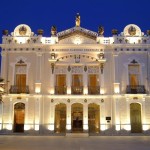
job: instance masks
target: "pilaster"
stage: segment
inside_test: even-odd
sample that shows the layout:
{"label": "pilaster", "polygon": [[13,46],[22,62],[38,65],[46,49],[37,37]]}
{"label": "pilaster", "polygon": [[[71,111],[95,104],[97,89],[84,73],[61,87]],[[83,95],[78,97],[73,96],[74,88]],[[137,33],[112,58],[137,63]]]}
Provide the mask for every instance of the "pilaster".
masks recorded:
{"label": "pilaster", "polygon": [[67,94],[71,94],[71,68],[72,67],[68,66],[67,77],[66,76],[67,80],[66,78],[67,82]]}
{"label": "pilaster", "polygon": [[71,132],[71,104],[69,104],[71,103],[67,104],[67,117],[66,126],[66,130],[67,132]]}
{"label": "pilaster", "polygon": [[87,103],[83,105],[83,128],[84,132],[88,132],[88,104]]}
{"label": "pilaster", "polygon": [[83,76],[83,92],[84,94],[88,94],[88,76],[87,71],[84,71]]}
{"label": "pilaster", "polygon": [[50,114],[50,121],[49,130],[52,132],[54,132],[54,127],[55,129],[54,125],[55,119],[55,106],[51,101],[50,107],[50,111],[51,109]]}

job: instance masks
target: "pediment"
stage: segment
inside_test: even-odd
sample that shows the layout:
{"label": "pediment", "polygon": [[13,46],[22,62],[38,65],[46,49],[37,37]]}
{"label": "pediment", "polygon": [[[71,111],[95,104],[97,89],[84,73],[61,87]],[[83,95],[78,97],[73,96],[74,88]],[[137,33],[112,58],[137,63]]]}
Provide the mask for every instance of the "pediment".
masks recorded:
{"label": "pediment", "polygon": [[87,43],[96,43],[96,39],[98,35],[97,33],[80,27],[75,27],[70,29],[57,33],[59,34],[57,34],[59,42],[60,43],[72,43],[76,44]]}

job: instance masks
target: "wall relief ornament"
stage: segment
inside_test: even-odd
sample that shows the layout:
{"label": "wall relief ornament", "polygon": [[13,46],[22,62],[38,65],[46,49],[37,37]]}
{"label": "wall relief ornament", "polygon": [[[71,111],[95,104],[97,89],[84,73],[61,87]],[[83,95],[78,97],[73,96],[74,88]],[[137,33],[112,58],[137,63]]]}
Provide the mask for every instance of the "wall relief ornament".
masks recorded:
{"label": "wall relief ornament", "polygon": [[141,30],[137,25],[133,24],[131,24],[127,25],[124,29],[124,30],[122,34],[125,36],[140,36],[144,35],[143,31],[142,33]]}
{"label": "wall relief ornament", "polygon": [[132,36],[136,35],[136,28],[132,26],[128,29],[129,34]]}
{"label": "wall relief ornament", "polygon": [[99,74],[99,67],[97,66],[88,66],[88,73],[91,74]]}
{"label": "wall relief ornament", "polygon": [[26,35],[27,31],[27,28],[25,26],[21,26],[19,29],[19,33],[22,37],[22,35]]}
{"label": "wall relief ornament", "polygon": [[72,70],[71,70],[73,74],[79,74],[77,73],[82,74],[83,72],[83,67],[81,66],[72,66]]}
{"label": "wall relief ornament", "polygon": [[66,74],[67,72],[67,67],[63,66],[56,66],[55,69],[55,74]]}

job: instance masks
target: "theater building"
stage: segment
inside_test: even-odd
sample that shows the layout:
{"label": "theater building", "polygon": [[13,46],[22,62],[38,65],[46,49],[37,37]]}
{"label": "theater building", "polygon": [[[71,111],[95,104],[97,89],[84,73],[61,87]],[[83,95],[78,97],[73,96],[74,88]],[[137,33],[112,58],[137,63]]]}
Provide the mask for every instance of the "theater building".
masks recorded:
{"label": "theater building", "polygon": [[69,29],[59,32],[55,26],[51,27],[51,37],[44,37],[42,28],[38,30],[37,34],[34,34],[29,26],[25,24],[18,25],[10,34],[7,29],[3,31],[1,50],[1,76],[4,80],[0,84],[1,97],[0,108],[0,133],[5,133],[12,134],[16,133],[41,134],[58,134],[85,133],[90,135],[94,134],[101,135],[115,135],[119,134],[126,135],[132,135],[133,133],[146,134],[150,134],[150,62],[150,30],[145,35],[138,26],[134,24],[130,24],[126,26],[120,34],[116,29],[112,29],[112,37],[104,37],[104,29],[101,25],[96,32],[81,27],[79,14],[77,14],[75,21],[75,26]]}

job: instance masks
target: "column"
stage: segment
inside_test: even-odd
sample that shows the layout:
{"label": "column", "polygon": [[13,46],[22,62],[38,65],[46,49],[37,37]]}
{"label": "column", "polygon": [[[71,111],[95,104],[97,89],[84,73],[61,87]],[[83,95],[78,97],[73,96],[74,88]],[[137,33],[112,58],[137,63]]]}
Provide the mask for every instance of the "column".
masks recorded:
{"label": "column", "polygon": [[2,123],[3,118],[2,120],[3,116],[3,102],[1,100],[0,105],[0,130],[2,130],[2,125],[3,121]]}
{"label": "column", "polygon": [[105,112],[105,104],[104,99],[102,104],[101,102],[100,109],[100,130],[103,131],[107,129],[106,125]]}
{"label": "column", "polygon": [[149,129],[149,126],[147,124],[145,114],[146,116],[145,111],[145,98],[143,98],[142,101],[143,101],[142,106],[142,122],[143,130],[145,131]]}
{"label": "column", "polygon": [[67,94],[71,94],[71,68],[72,67],[68,66],[67,77],[67,85],[66,83],[67,87]]}
{"label": "column", "polygon": [[129,98],[127,96],[126,100],[126,104],[127,114],[127,119],[126,117],[127,121],[126,119],[126,125],[125,129],[128,131],[132,130],[131,129],[130,118],[130,107]]}
{"label": "column", "polygon": [[89,104],[85,103],[83,105],[83,128],[84,132],[88,132],[88,105]]}
{"label": "column", "polygon": [[34,122],[35,120],[34,124],[34,128],[37,132],[39,129],[40,115],[40,99],[38,96],[35,100],[35,118]]}
{"label": "column", "polygon": [[[88,74],[86,69],[86,72],[84,68],[83,77],[83,94],[86,94],[84,95],[88,94]],[[86,67],[86,66],[85,65],[85,67]]]}
{"label": "column", "polygon": [[100,70],[99,77],[99,82],[100,90],[100,94],[103,94],[101,95],[105,94],[104,85],[104,71],[103,74]]}
{"label": "column", "polygon": [[54,100],[51,100],[50,109],[50,124],[48,128],[51,132],[54,132],[54,128],[55,116],[55,106],[52,101]]}
{"label": "column", "polygon": [[8,123],[6,128],[9,130],[12,130],[12,111],[13,113],[12,108],[12,98],[10,98],[9,103],[9,116]]}
{"label": "column", "polygon": [[120,124],[120,116],[119,103],[119,98],[115,98],[115,116],[116,120],[115,118],[116,127],[116,131],[120,131],[120,127],[121,129]]}
{"label": "column", "polygon": [[5,81],[8,80],[6,79],[8,75],[7,74],[7,66],[8,68],[7,63],[7,56],[6,58],[7,54],[3,52],[1,54],[2,58],[0,59],[2,59],[1,64],[1,77],[5,79]]}
{"label": "column", "polygon": [[40,53],[36,53],[36,78],[35,89],[35,93],[40,93],[41,91],[41,76],[42,72],[41,67],[41,62],[42,54]]}
{"label": "column", "polygon": [[120,93],[120,89],[119,76],[118,63],[119,63],[118,60],[118,53],[116,53],[112,56],[114,56],[114,92],[115,94],[119,94]]}
{"label": "column", "polygon": [[55,92],[55,77],[54,72],[53,74],[51,70],[50,77],[50,94],[54,94]]}
{"label": "column", "polygon": [[26,98],[25,109],[25,122],[24,129],[25,131],[30,129],[30,126],[28,118],[28,98]]}
{"label": "column", "polygon": [[66,130],[67,132],[71,132],[71,104],[69,104],[71,103],[67,104],[67,117],[66,120],[67,118],[66,124],[67,122],[66,126]]}
{"label": "column", "polygon": [[115,107],[116,103],[115,105],[115,100],[112,96],[111,101],[111,109],[113,110],[111,110],[112,124],[112,129],[115,130],[116,126],[116,117],[115,114],[116,116],[115,111],[116,113],[115,109],[116,105]]}

